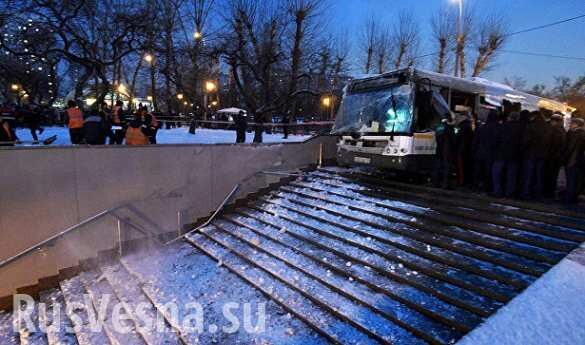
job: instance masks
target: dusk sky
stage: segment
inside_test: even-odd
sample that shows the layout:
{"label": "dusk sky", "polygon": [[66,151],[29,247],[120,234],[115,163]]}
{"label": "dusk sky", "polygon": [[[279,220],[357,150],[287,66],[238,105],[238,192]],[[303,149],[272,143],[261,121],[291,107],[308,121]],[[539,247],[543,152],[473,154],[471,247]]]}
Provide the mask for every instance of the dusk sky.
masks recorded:
{"label": "dusk sky", "polygon": [[[439,11],[442,6],[456,7],[451,0],[335,0],[331,15],[330,24],[335,28],[339,23],[339,30],[357,30],[361,32],[367,19],[372,16],[378,16],[391,24],[402,9],[413,9],[418,16],[423,40],[421,50],[422,54],[434,52],[430,39],[430,18],[433,12]],[[512,32],[585,14],[585,0],[579,0],[464,0],[466,5],[470,6],[478,13],[496,12],[507,17]],[[552,84],[555,76],[565,75],[573,78],[585,74],[585,60],[579,61],[501,53],[493,69],[485,76],[498,82],[509,76],[518,76],[527,80],[530,86],[536,83]],[[549,28],[512,37],[504,49],[508,50],[579,57],[585,58],[585,17],[581,19]],[[353,55],[357,55],[358,47],[355,41],[359,36],[356,32],[353,36],[352,49]]]}

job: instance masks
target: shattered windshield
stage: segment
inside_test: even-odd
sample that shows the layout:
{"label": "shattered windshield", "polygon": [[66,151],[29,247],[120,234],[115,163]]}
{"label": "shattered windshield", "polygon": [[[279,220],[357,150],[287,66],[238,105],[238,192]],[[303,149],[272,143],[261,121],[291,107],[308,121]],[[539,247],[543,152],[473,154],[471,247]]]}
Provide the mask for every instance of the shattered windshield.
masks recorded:
{"label": "shattered windshield", "polygon": [[377,134],[382,133],[408,133],[411,131],[413,108],[413,94],[411,85],[395,85],[390,87],[378,90],[351,94],[345,96],[340,106],[333,132],[337,134],[350,133]]}

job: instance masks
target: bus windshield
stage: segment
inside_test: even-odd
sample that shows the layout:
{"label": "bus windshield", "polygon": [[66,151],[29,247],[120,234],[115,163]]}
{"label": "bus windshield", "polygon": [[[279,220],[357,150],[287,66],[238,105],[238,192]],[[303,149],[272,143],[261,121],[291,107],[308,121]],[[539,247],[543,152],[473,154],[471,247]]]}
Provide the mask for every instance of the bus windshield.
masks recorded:
{"label": "bus windshield", "polygon": [[413,91],[411,85],[395,85],[379,90],[355,93],[346,95],[343,99],[337,116],[333,132],[337,134],[353,133],[372,134],[395,133],[410,133],[412,124],[413,114]]}

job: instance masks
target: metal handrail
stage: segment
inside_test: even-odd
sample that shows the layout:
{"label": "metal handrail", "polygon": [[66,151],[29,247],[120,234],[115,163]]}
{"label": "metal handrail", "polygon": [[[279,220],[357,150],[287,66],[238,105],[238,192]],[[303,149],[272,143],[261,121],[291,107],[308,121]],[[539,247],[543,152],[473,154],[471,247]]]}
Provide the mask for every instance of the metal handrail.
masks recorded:
{"label": "metal handrail", "polygon": [[20,258],[25,256],[40,248],[45,246],[76,230],[86,225],[91,223],[104,216],[109,214],[120,207],[115,208],[103,211],[76,224],[44,240],[29,248],[24,250],[19,253],[0,262],[0,268],[19,259]]}

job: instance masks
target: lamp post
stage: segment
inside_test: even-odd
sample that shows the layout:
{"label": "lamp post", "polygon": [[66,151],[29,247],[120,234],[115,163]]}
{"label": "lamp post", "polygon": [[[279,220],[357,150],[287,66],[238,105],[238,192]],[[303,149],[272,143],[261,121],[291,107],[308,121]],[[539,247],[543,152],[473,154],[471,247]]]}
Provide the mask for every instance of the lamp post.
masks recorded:
{"label": "lamp post", "polygon": [[330,112],[328,113],[329,119],[332,119],[333,118],[334,104],[334,96],[332,95],[327,95],[323,97],[322,96],[321,103],[325,109],[326,109]]}
{"label": "lamp post", "polygon": [[20,106],[21,100],[20,92],[19,92],[21,88],[20,89],[20,85],[16,84],[11,84],[11,91],[15,93],[16,97],[17,104]]}
{"label": "lamp post", "polygon": [[205,82],[205,88],[203,104],[204,108],[204,121],[206,121],[208,116],[208,112],[209,106],[208,108],[209,99],[209,95],[213,92],[217,90],[217,85],[215,81],[209,80]]}
{"label": "lamp post", "polygon": [[458,5],[457,27],[456,30],[457,30],[456,35],[457,35],[456,40],[457,47],[456,48],[455,76],[457,77],[460,76],[460,66],[462,62],[461,59],[460,49],[462,49],[461,44],[463,43],[461,42],[463,15],[463,0],[450,0]]}
{"label": "lamp post", "polygon": [[150,66],[151,87],[152,105],[154,110],[157,111],[158,109],[156,99],[156,79],[155,60],[153,55],[149,53],[148,53],[144,55],[144,59]]}

